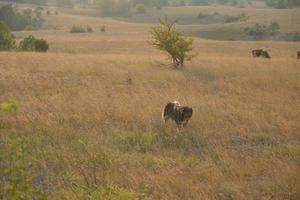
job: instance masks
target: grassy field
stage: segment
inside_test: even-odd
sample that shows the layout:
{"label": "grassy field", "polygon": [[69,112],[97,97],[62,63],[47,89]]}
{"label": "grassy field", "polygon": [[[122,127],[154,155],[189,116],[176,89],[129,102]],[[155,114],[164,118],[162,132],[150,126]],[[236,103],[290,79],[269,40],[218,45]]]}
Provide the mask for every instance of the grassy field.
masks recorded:
{"label": "grassy field", "polygon": [[[165,17],[167,17],[171,20],[175,20],[182,25],[181,28],[193,35],[212,39],[237,40],[246,39],[243,31],[245,27],[251,26],[257,23],[262,24],[268,24],[276,21],[280,26],[280,33],[285,34],[289,33],[300,32],[300,23],[298,19],[300,18],[300,8],[288,9],[260,8],[248,7],[242,8],[238,8],[227,6],[186,6],[184,7],[167,7],[159,10],[155,9],[149,9],[143,14],[133,15],[132,17],[118,18],[118,20],[130,22],[136,22],[142,24],[154,24]],[[210,14],[217,13],[219,17],[230,16],[237,16],[243,14],[247,15],[247,19],[230,23],[219,22],[212,20],[202,20],[198,18],[199,13],[204,14]],[[62,9],[63,13],[74,14],[84,16],[99,16],[100,13],[94,9]]]}
{"label": "grassy field", "polygon": [[[5,168],[11,169],[9,175],[19,177],[24,183],[29,183],[47,195],[49,199],[110,199],[117,200],[140,199],[179,199],[255,199],[297,200],[300,195],[300,105],[300,63],[295,57],[296,50],[300,49],[300,42],[278,42],[214,41],[195,38],[195,52],[199,54],[181,70],[175,70],[167,65],[166,56],[149,45],[149,25],[126,22],[89,16],[83,16],[63,13],[47,16],[46,30],[14,33],[18,39],[30,34],[46,39],[50,45],[49,53],[0,52],[0,103],[14,97],[18,102],[18,112],[10,114],[0,114],[0,172],[6,174]],[[166,102],[177,100],[194,108],[194,115],[187,128],[178,133],[173,123],[162,124],[161,112]],[[270,48],[272,59],[255,59],[250,56],[251,48]],[[69,33],[69,28],[74,24],[88,24],[94,28],[95,33],[75,34]],[[107,32],[101,34],[99,27],[106,24]],[[17,184],[17,190],[27,189]]]}

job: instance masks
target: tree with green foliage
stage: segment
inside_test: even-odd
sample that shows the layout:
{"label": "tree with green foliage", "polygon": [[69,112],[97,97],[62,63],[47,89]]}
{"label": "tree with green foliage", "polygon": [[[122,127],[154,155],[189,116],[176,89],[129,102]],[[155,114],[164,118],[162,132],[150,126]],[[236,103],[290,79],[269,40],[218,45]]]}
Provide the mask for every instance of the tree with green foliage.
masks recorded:
{"label": "tree with green foliage", "polygon": [[4,22],[0,21],[0,51],[5,51],[13,49],[15,46],[15,38],[14,36]]}
{"label": "tree with green foliage", "polygon": [[27,37],[26,37],[20,42],[19,49],[21,51],[29,51],[42,52],[46,52],[48,50],[49,46],[47,42],[43,39],[37,39],[33,36],[31,35]]}
{"label": "tree with green foliage", "polygon": [[191,59],[195,56],[190,54],[189,54],[193,49],[193,39],[185,36],[175,28],[175,22],[170,22],[166,19],[163,21],[161,20],[159,25],[155,27],[152,27],[150,32],[153,38],[152,43],[152,44],[160,50],[167,52],[171,59],[172,59],[173,64],[177,69],[179,66],[183,67],[185,61]]}
{"label": "tree with green foliage", "polygon": [[0,20],[4,22],[11,30],[16,31],[20,30],[24,30],[27,26],[38,27],[44,22],[44,20],[42,16],[41,10],[37,9],[32,9],[28,8],[22,11],[9,4],[9,5],[0,6]]}

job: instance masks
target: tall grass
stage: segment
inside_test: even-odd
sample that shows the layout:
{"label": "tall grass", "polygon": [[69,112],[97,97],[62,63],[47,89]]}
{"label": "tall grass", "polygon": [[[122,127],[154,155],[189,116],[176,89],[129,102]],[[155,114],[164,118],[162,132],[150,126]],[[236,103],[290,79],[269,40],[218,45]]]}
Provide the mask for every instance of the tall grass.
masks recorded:
{"label": "tall grass", "polygon": [[[276,58],[269,60],[230,56],[205,56],[201,55],[180,71],[159,67],[156,61],[161,61],[161,56],[146,57],[141,55],[127,56],[113,54],[107,55],[54,54],[38,55],[31,53],[0,53],[0,59],[6,61],[1,63],[1,98],[14,97],[19,103],[18,114],[1,116],[1,120],[10,124],[9,128],[1,129],[1,141],[10,141],[17,140],[32,141],[26,143],[26,162],[37,162],[37,167],[32,176],[32,184],[48,196],[67,199],[137,199],[254,199],[262,197],[280,199],[296,199],[299,195],[299,138],[298,134],[300,113],[297,108],[299,101],[299,73],[297,61],[292,58]],[[194,115],[188,127],[179,133],[171,123],[163,125],[160,118],[162,108],[167,102],[175,99],[194,108]],[[6,148],[5,152],[13,152],[13,148]],[[128,78],[132,80],[129,85]]]}

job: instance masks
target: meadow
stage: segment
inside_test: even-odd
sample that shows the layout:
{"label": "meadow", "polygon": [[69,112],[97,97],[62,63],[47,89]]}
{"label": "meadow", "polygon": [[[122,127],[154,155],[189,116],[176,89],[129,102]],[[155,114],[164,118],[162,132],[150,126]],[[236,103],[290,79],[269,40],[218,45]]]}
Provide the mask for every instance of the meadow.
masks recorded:
{"label": "meadow", "polygon": [[[194,52],[199,55],[187,63],[183,69],[176,70],[169,65],[166,55],[150,45],[149,24],[119,21],[114,19],[80,15],[61,10],[59,14],[47,16],[45,29],[37,31],[27,31],[15,32],[17,40],[29,34],[46,39],[51,46],[48,53],[0,52],[0,103],[12,97],[18,101],[18,109],[16,113],[0,115],[0,147],[1,157],[0,172],[9,166],[12,176],[20,175],[25,185],[29,183],[50,199],[109,199],[116,200],[139,199],[226,199],[255,199],[297,200],[300,195],[300,69],[300,62],[296,58],[296,51],[300,49],[300,42],[250,41],[217,41],[195,38]],[[187,128],[178,132],[174,123],[163,124],[160,116],[165,103],[175,100],[194,108],[194,114]],[[87,24],[94,28],[94,33],[73,34],[68,31],[73,24]],[[251,48],[270,48],[272,59],[251,58]],[[108,27],[105,33],[99,32],[102,25]],[[16,190],[26,190],[25,186],[19,185]],[[186,25],[186,30],[193,25]]]}

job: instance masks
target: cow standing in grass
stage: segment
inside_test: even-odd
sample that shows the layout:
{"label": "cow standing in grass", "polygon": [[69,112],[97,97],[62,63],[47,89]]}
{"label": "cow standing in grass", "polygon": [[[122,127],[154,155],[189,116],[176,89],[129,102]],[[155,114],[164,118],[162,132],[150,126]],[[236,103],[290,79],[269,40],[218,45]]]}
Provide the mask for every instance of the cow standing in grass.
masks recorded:
{"label": "cow standing in grass", "polygon": [[166,123],[169,118],[170,118],[176,122],[178,129],[179,130],[183,125],[183,127],[187,126],[188,122],[191,118],[193,113],[193,109],[190,107],[185,106],[181,106],[179,102],[178,101],[174,101],[169,103],[164,107],[162,114],[163,121]]}
{"label": "cow standing in grass", "polygon": [[268,51],[261,49],[255,49],[257,50],[252,50],[252,56],[254,57],[258,57],[271,58],[270,53],[269,55]]}

